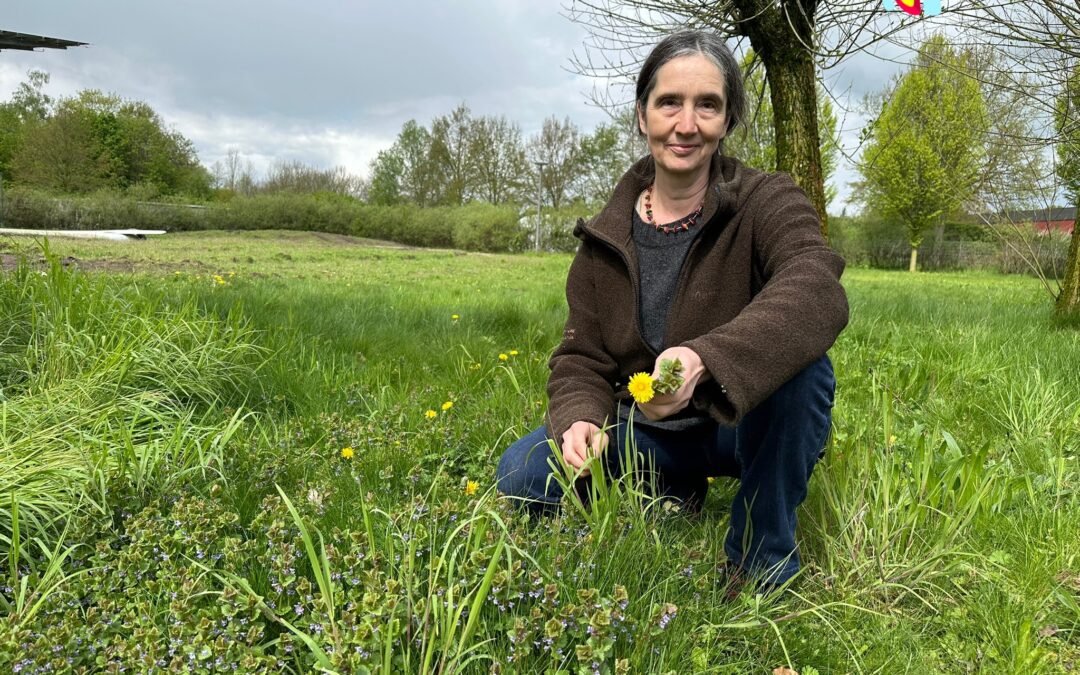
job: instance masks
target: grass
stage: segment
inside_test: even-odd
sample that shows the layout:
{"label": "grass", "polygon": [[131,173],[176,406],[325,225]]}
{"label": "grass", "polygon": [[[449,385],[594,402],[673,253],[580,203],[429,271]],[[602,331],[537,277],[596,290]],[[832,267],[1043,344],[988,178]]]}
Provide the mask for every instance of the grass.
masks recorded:
{"label": "grass", "polygon": [[[25,267],[0,278],[0,462],[0,548],[9,562],[0,635],[3,668],[173,669],[365,672],[769,672],[780,665],[807,672],[1067,672],[1080,662],[1080,407],[1080,333],[1052,325],[1050,300],[1032,279],[977,273],[912,275],[854,269],[845,274],[853,320],[832,351],[838,382],[833,435],[799,515],[804,570],[785,595],[775,600],[747,593],[728,603],[718,573],[733,481],[716,480],[701,518],[690,518],[642,498],[631,481],[605,483],[597,510],[567,507],[559,518],[531,522],[493,495],[494,468],[502,450],[542,420],[547,358],[561,335],[568,256],[471,254],[384,247],[299,233],[185,234],[129,244],[53,241],[52,252],[109,275]],[[477,495],[465,494],[468,479],[481,483]]]}

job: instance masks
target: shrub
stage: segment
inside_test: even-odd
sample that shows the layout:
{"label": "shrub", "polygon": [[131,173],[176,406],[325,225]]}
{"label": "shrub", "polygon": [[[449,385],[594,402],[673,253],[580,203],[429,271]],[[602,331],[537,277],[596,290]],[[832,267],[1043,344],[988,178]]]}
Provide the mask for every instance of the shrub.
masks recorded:
{"label": "shrub", "polygon": [[500,206],[484,203],[474,203],[455,209],[451,216],[455,219],[452,234],[454,247],[462,249],[487,252],[518,251],[525,248],[527,237],[525,230],[519,225],[517,207],[510,205]]}
{"label": "shrub", "polygon": [[[577,247],[580,242],[572,233],[579,219],[589,219],[599,211],[598,207],[593,207],[580,203],[576,203],[556,209],[543,211],[544,229],[546,235],[543,242],[545,250],[568,252],[576,251]],[[535,225],[535,215],[530,222]]]}

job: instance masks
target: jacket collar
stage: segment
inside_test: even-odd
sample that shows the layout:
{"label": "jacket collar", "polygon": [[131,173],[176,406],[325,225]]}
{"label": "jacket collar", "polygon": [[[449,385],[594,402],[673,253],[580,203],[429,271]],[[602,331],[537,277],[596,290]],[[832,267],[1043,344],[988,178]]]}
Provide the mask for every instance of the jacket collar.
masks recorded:
{"label": "jacket collar", "polygon": [[[574,230],[574,235],[583,239],[588,236],[603,240],[625,252],[633,250],[631,228],[632,212],[642,191],[653,182],[655,171],[652,156],[646,156],[634,164],[619,181],[609,201],[602,211],[589,222],[579,221]],[[717,154],[712,157],[710,165],[710,183],[702,210],[701,227],[722,227],[737,210],[742,185],[746,169],[738,159]]]}

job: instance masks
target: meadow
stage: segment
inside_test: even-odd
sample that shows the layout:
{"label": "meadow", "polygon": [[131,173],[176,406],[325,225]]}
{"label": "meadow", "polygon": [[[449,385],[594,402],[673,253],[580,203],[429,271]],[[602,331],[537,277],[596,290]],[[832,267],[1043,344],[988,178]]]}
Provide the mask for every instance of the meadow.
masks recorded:
{"label": "meadow", "polygon": [[501,450],[542,421],[548,357],[562,333],[569,254],[504,255],[407,248],[335,235],[263,231],[180,233],[140,242],[0,240],[0,529],[0,672],[230,672],[771,673],[785,667],[801,673],[1072,672],[1080,664],[1080,331],[1052,325],[1049,298],[1035,279],[978,272],[919,274],[850,269],[844,275],[853,319],[830,353],[838,378],[833,434],[799,513],[803,571],[781,595],[726,597],[720,573],[733,481],[718,477],[700,516],[649,499],[632,479],[603,483],[591,509],[569,499],[558,517],[532,521],[494,493],[494,471]]}

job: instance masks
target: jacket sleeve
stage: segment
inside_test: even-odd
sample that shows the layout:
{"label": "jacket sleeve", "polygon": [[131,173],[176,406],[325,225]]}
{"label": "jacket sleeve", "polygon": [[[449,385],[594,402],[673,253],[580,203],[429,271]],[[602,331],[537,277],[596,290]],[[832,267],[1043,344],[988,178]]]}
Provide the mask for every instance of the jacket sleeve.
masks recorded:
{"label": "jacket sleeve", "polygon": [[593,262],[590,244],[584,242],[573,260],[567,277],[566,292],[568,315],[562,340],[549,361],[551,371],[547,388],[549,399],[547,426],[550,437],[557,442],[561,442],[562,435],[575,421],[584,420],[601,427],[611,416],[614,405],[613,383],[617,376],[617,364],[604,348],[600,327],[597,298],[593,275]]}
{"label": "jacket sleeve", "polygon": [[709,411],[719,420],[733,426],[792,377],[827,352],[849,319],[847,297],[839,281],[844,268],[844,259],[831,249],[820,234],[820,219],[806,195],[787,174],[775,174],[756,190],[745,205],[753,231],[755,263],[764,281],[762,288],[734,319],[697,338],[681,343],[699,354],[714,380],[705,390]]}

